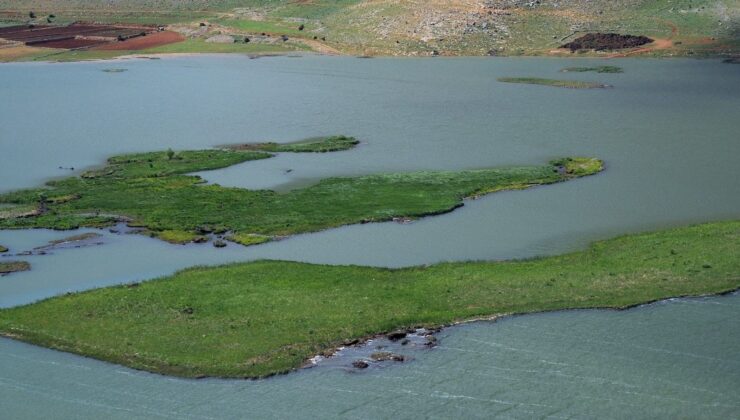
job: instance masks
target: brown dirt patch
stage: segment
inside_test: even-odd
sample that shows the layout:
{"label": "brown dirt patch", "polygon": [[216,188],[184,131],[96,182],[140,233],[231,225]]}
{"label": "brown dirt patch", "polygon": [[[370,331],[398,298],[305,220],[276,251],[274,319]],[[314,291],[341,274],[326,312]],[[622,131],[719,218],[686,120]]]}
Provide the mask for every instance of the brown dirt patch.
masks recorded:
{"label": "brown dirt patch", "polygon": [[68,39],[58,40],[38,42],[34,43],[33,46],[38,47],[52,48],[69,49],[84,48],[93,46],[101,44],[106,42],[106,41],[78,38],[70,38]]}
{"label": "brown dirt patch", "polygon": [[145,36],[141,36],[118,42],[112,43],[96,48],[98,50],[141,50],[183,41],[187,38],[177,32],[169,31],[162,31],[149,34]]}
{"label": "brown dirt patch", "polygon": [[44,51],[44,50],[26,46],[24,45],[15,46],[5,47],[0,48],[0,62],[7,61],[13,61],[13,60],[32,55],[40,51]]}
{"label": "brown dirt patch", "polygon": [[644,36],[624,35],[613,33],[589,33],[561,46],[561,48],[566,48],[572,51],[585,50],[595,50],[597,51],[633,48],[654,42],[653,40]]}

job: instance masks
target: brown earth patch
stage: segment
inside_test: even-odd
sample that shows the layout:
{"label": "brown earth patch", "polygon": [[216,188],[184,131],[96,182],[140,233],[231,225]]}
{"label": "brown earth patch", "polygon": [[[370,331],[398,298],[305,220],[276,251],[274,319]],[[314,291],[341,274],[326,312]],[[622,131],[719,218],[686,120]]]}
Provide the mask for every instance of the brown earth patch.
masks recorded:
{"label": "brown earth patch", "polygon": [[94,49],[101,50],[141,50],[169,44],[184,41],[186,38],[181,34],[171,31],[162,31],[142,36],[104,45]]}
{"label": "brown earth patch", "polygon": [[615,50],[633,48],[654,42],[654,40],[644,36],[625,35],[613,33],[589,33],[561,46],[561,48],[567,48],[574,52],[580,50],[594,50],[598,51],[609,50]]}

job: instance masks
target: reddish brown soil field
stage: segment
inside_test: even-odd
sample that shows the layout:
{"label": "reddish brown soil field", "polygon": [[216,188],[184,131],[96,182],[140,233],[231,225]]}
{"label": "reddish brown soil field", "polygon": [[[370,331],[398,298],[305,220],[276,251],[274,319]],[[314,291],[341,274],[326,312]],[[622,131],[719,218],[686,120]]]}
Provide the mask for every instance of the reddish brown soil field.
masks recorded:
{"label": "reddish brown soil field", "polygon": [[106,43],[106,41],[85,39],[81,39],[69,38],[71,39],[60,40],[56,40],[40,42],[33,43],[32,46],[37,47],[54,48],[71,49],[89,47]]}
{"label": "reddish brown soil field", "polygon": [[13,41],[22,42],[30,46],[71,49],[76,48],[84,48],[109,43],[114,43],[118,39],[131,37],[135,39],[143,33],[147,34],[156,33],[154,27],[136,26],[121,26],[78,23],[67,26],[43,25],[34,26],[24,25],[0,28],[0,38]]}
{"label": "reddish brown soil field", "polygon": [[569,43],[563,45],[559,48],[567,48],[572,51],[593,49],[597,51],[608,50],[614,50],[638,47],[653,42],[653,40],[647,37],[643,36],[624,35],[613,33],[590,33],[576,39]]}
{"label": "reddish brown soil field", "polygon": [[111,43],[95,48],[101,50],[141,50],[163,45],[184,41],[185,37],[179,33],[168,31],[161,32],[157,32],[119,42]]}

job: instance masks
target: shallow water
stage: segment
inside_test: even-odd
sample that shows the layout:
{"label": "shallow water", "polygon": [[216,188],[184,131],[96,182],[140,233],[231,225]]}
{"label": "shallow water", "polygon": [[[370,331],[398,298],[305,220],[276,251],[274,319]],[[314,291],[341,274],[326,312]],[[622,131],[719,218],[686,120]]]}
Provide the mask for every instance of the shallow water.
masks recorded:
{"label": "shallow water", "polygon": [[[357,150],[324,154],[286,154],[201,175],[220,184],[283,189],[311,183],[322,177],[424,169],[454,169],[542,163],[553,157],[567,155],[599,156],[607,162],[607,171],[599,176],[526,191],[495,194],[453,213],[404,226],[390,223],[347,227],[265,246],[257,255],[315,262],[400,266],[449,260],[500,259],[567,252],[595,240],[620,234],[683,224],[738,217],[740,209],[740,167],[735,163],[740,153],[740,74],[734,66],[706,60],[619,60],[625,74],[558,73],[563,66],[593,63],[589,60],[524,59],[361,59],[321,57],[250,59],[219,56],[116,62],[130,71],[113,74],[100,71],[112,63],[20,64],[0,66],[0,91],[11,101],[0,101],[0,190],[38,185],[49,177],[70,175],[58,166],[80,168],[100,164],[111,154],[133,151],[207,147],[224,143],[271,140],[285,141],[338,132],[356,136],[363,142]],[[497,83],[496,76],[527,75],[602,80],[616,86],[607,90],[576,90]]]}
{"label": "shallow water", "polygon": [[[223,185],[285,190],[312,183],[322,177],[423,169],[456,169],[539,163],[562,155],[589,155],[605,159],[608,170],[597,176],[524,191],[498,193],[472,202],[452,213],[402,225],[394,223],[356,225],[248,248],[232,245],[220,250],[208,245],[176,246],[136,235],[103,234],[104,245],[54,250],[48,255],[22,257],[0,256],[0,260],[22,258],[32,263],[31,271],[0,278],[0,308],[22,304],[61,293],[151,278],[193,265],[274,258],[324,263],[400,266],[450,260],[517,258],[565,252],[617,234],[712,220],[736,218],[740,215],[740,140],[740,74],[735,67],[714,61],[668,60],[619,60],[625,74],[558,74],[559,68],[594,60],[515,59],[366,60],[322,57],[249,59],[217,56],[109,63],[17,64],[0,66],[0,191],[35,186],[52,177],[73,175],[113,154],[136,151],[209,147],[226,143],[269,140],[286,141],[332,133],[355,135],[363,142],[356,150],[326,154],[288,154],[200,175]],[[261,382],[183,381],[143,373],[0,339],[0,407],[13,418],[74,417],[244,417],[412,417],[569,417],[582,418],[683,417],[738,418],[740,332],[736,321],[740,304],[738,296],[673,302],[625,312],[566,312],[513,318],[495,324],[477,323],[444,331],[440,348],[415,354],[415,362],[348,374],[341,363]],[[496,83],[496,76],[531,76],[599,80],[614,85],[615,89],[582,91]],[[0,231],[0,243],[18,254],[72,233],[37,231]],[[128,72],[111,74],[101,69],[124,66]]]}

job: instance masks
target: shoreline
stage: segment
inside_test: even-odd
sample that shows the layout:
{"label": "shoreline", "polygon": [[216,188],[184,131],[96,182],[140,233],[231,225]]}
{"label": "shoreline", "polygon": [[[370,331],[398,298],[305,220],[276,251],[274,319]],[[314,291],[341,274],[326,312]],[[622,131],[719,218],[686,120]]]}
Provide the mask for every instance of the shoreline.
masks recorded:
{"label": "shoreline", "polygon": [[437,56],[415,55],[381,55],[361,56],[353,54],[337,53],[328,53],[316,51],[291,51],[277,50],[251,53],[245,52],[200,52],[156,53],[140,53],[128,54],[107,58],[95,58],[72,60],[45,60],[21,59],[9,61],[0,61],[0,65],[11,64],[27,64],[31,63],[50,64],[78,63],[91,62],[95,63],[106,62],[119,62],[129,60],[150,60],[201,57],[244,57],[252,59],[276,57],[328,57],[366,59],[416,59],[435,60],[478,59],[491,60],[500,59],[541,59],[545,58],[560,60],[620,60],[625,59],[658,60],[686,59],[693,60],[722,60],[740,57],[740,53],[699,55],[659,55],[653,56],[627,51],[622,53],[618,52],[608,54],[576,54],[564,53],[554,54],[550,53],[518,55],[517,54],[492,56],[486,55],[451,55]]}
{"label": "shoreline", "polygon": [[[301,366],[286,371],[255,377],[202,376],[192,377],[175,375],[138,368],[120,363],[54,347],[50,347],[25,339],[18,335],[0,332],[0,339],[5,339],[48,350],[67,354],[105,364],[132,370],[139,373],[161,377],[196,382],[211,380],[234,382],[241,382],[245,381],[256,382],[265,381],[294,374],[309,369],[322,369],[321,360],[336,358],[338,353],[345,348],[359,348],[369,345],[373,340],[386,338],[390,334],[398,330],[369,335],[359,339],[354,343],[335,347],[306,359]],[[740,293],[740,286],[731,289],[712,293],[681,295],[657,299],[620,307],[597,307],[583,308],[575,307],[571,308],[526,312],[494,314],[489,316],[483,316],[460,320],[450,323],[435,326],[419,327],[426,329],[434,337],[447,330],[474,323],[485,323],[494,328],[498,322],[516,317],[576,311],[580,312],[603,311],[624,312],[675,301],[708,298],[719,298]],[[430,346],[426,349],[417,351],[431,351],[440,343],[435,340],[435,344]],[[348,368],[359,372],[363,369],[353,368],[348,358]],[[7,309],[21,307],[26,305],[18,305]],[[395,366],[396,361],[389,364]]]}

